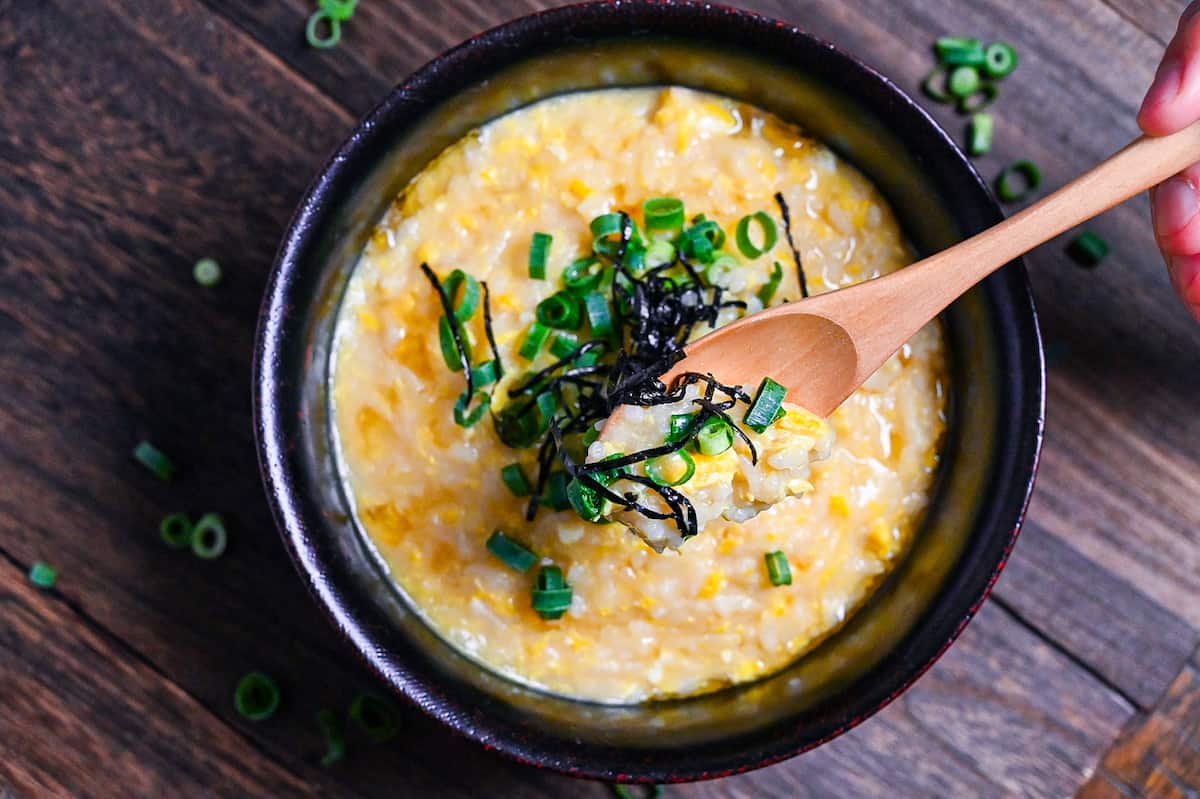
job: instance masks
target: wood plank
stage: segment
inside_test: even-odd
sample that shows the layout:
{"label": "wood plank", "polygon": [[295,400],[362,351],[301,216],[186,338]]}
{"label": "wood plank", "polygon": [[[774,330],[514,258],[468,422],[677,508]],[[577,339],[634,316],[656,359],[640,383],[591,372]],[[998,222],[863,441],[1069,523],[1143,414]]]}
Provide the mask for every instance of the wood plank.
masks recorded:
{"label": "wood plank", "polygon": [[1125,18],[1131,24],[1139,28],[1164,45],[1171,39],[1175,32],[1180,15],[1187,4],[1187,0],[1103,0],[1103,2]]}
{"label": "wood plank", "polygon": [[258,750],[251,743],[174,685],[73,613],[55,592],[39,592],[12,563],[0,558],[0,683],[0,796],[123,796],[130,797],[201,796],[311,796],[312,788]]}
{"label": "wood plank", "polygon": [[1200,653],[1183,668],[1157,706],[1147,713],[1138,714],[1104,757],[1098,774],[1081,789],[1079,796],[1085,799],[1100,799],[1113,794],[1186,799],[1200,794],[1200,661]]}

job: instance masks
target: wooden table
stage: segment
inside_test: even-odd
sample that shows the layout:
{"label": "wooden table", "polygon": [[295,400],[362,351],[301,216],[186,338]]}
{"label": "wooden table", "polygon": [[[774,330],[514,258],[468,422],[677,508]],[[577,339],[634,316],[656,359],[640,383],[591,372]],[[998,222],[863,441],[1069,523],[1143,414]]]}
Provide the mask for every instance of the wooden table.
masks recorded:
{"label": "wooden table", "polygon": [[[417,65],[469,34],[544,5],[540,0],[364,0],[339,49],[308,49],[302,35],[311,0],[0,0],[0,796],[607,796],[609,789],[511,765],[406,708],[400,738],[387,746],[357,746],[342,764],[324,769],[314,715],[376,685],[317,611],[286,558],[264,502],[251,435],[248,368],[259,299],[281,230],[307,181],[356,119]],[[1108,214],[1093,226],[1114,245],[1114,254],[1095,272],[1074,267],[1055,242],[1028,258],[1051,351],[1048,434],[1039,486],[1019,546],[993,597],[957,644],[911,691],[859,729],[812,753],[755,774],[669,790],[678,797],[1197,796],[1200,788],[1200,331],[1170,294],[1141,199]],[[1017,156],[1035,159],[1055,186],[1134,136],[1133,114],[1183,3],[1164,0],[861,0],[757,0],[746,4],[835,41],[913,89],[930,65],[929,43],[940,34],[968,34],[1015,43],[1022,63],[997,102],[997,150],[978,164],[988,176]],[[223,510],[231,520],[231,547],[221,560],[205,562],[160,545],[159,517],[177,510]],[[286,696],[280,714],[263,724],[241,720],[230,703],[237,677],[255,667],[278,676]],[[159,484],[128,457],[142,437],[160,443],[183,467],[174,485]],[[201,255],[224,264],[226,281],[212,292],[194,284],[190,266]],[[61,569],[58,588],[39,592],[24,576],[38,558]],[[963,121],[938,105],[938,118],[956,133]]]}

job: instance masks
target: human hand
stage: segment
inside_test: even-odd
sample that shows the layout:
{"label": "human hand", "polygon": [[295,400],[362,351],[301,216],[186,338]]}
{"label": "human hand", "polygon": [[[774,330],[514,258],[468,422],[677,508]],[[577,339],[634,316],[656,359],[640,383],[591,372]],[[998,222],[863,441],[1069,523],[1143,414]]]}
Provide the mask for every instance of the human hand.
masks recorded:
{"label": "human hand", "polygon": [[[1200,162],[1150,190],[1151,208],[1156,240],[1165,260],[1172,284],[1192,314],[1200,321]],[[1175,132],[1200,119],[1200,0],[1190,3],[1183,13],[1175,35],[1168,47],[1138,114],[1138,123],[1147,135],[1160,136]]]}

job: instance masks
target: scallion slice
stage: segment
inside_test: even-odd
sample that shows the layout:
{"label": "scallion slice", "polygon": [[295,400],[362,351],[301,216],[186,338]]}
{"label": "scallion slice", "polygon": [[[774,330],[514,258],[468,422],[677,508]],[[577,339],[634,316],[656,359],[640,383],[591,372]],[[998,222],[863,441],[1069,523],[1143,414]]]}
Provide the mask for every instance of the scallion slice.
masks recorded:
{"label": "scallion slice", "polygon": [[48,589],[53,587],[56,583],[58,574],[57,570],[45,562],[39,560],[32,564],[28,573],[28,578],[33,585],[43,589]]}
{"label": "scallion slice", "polygon": [[518,463],[511,463],[501,468],[501,477],[507,488],[516,496],[521,497],[532,495],[532,487],[526,475],[522,466]]}
{"label": "scallion slice", "polygon": [[714,416],[708,419],[696,432],[695,443],[698,451],[705,455],[712,456],[721,454],[733,446],[734,433],[727,423],[719,417]]}
{"label": "scallion slice", "polygon": [[522,573],[527,572],[540,558],[533,552],[511,538],[498,528],[487,540],[486,547],[491,553],[507,565],[517,571]]}
{"label": "scallion slice", "polygon": [[772,585],[777,586],[791,585],[792,581],[792,577],[789,564],[785,554],[781,551],[775,551],[766,554],[765,559],[768,575]]}
{"label": "scallion slice", "polygon": [[320,762],[322,766],[327,767],[340,760],[344,757],[346,750],[344,726],[333,710],[323,709],[316,714],[317,725],[326,744],[326,751]]}
{"label": "scallion slice", "polygon": [[968,97],[978,91],[981,85],[981,80],[978,70],[972,66],[958,66],[951,71],[948,81],[948,86],[951,94],[960,98]]}
{"label": "scallion slice", "polygon": [[161,539],[172,549],[183,549],[190,546],[193,535],[194,527],[187,515],[183,513],[174,513],[162,518],[159,528]]}
{"label": "scallion slice", "polygon": [[593,256],[587,256],[575,260],[564,270],[562,278],[565,288],[573,294],[582,295],[597,287],[603,276],[604,266],[599,259]]}
{"label": "scallion slice", "polygon": [[234,705],[239,714],[252,721],[262,721],[272,716],[277,710],[281,700],[281,692],[276,682],[271,678],[262,672],[254,671],[243,676],[236,686],[234,697]]}
{"label": "scallion slice", "polygon": [[963,114],[971,114],[981,111],[992,103],[998,95],[998,89],[993,83],[981,83],[976,91],[968,95],[960,97],[957,104],[958,111]]}
{"label": "scallion slice", "polygon": [[[620,799],[638,799],[638,797],[630,786],[618,784],[612,784],[610,787],[615,795]],[[644,792],[641,799],[660,799],[664,793],[664,788],[660,785],[649,785],[644,787]]]}
{"label": "scallion slice", "polygon": [[572,589],[565,581],[560,567],[553,565],[541,567],[532,594],[532,608],[547,620],[559,619],[570,607],[572,599]]}
{"label": "scallion slice", "polygon": [[536,279],[545,279],[549,253],[552,242],[552,235],[540,232],[535,232],[532,237],[528,261],[529,277]]}
{"label": "scallion slice", "polygon": [[554,511],[564,511],[571,507],[571,503],[567,493],[567,474],[563,471],[558,471],[551,474],[547,480],[544,500]]}
{"label": "scallion slice", "polygon": [[597,492],[595,488],[584,484],[579,479],[572,479],[567,485],[567,496],[571,505],[582,519],[589,522],[599,522],[611,509],[611,503]]}
{"label": "scallion slice", "polygon": [[725,231],[714,221],[706,219],[701,219],[683,233],[682,246],[685,253],[705,263],[710,263],[726,241]]}
{"label": "scallion slice", "polygon": [[684,204],[679,198],[660,197],[647,200],[643,206],[644,218],[647,234],[652,238],[663,236],[671,238],[678,234],[682,229],[685,221]]}
{"label": "scallion slice", "polygon": [[787,392],[786,388],[769,377],[764,377],[758,389],[750,408],[746,412],[743,420],[745,425],[761,435],[776,419],[776,414],[780,410]]}
{"label": "scallion slice", "polygon": [[[647,476],[657,484],[668,486],[677,486],[686,483],[695,474],[695,461],[685,450],[681,449],[675,452],[648,460],[645,467]],[[675,472],[674,478],[670,475]]]}
{"label": "scallion slice", "polygon": [[1012,73],[1017,67],[1019,60],[1016,50],[1010,45],[1004,42],[995,42],[987,47],[984,55],[983,68],[985,73],[992,78],[1001,79]]}
{"label": "scallion slice", "polygon": [[784,272],[781,262],[775,261],[769,279],[757,292],[757,296],[764,307],[769,305],[776,293],[782,281]]}
{"label": "scallion slice", "polygon": [[[468,392],[464,392],[456,401],[453,411],[454,420],[457,425],[468,429],[475,426],[486,414],[490,408],[491,397],[484,391],[476,391],[473,398]],[[472,403],[476,404],[471,408]]]}
{"label": "scallion slice", "polygon": [[613,320],[608,298],[604,295],[597,291],[591,291],[584,295],[583,302],[593,335],[599,338],[608,338],[614,331]]}
{"label": "scallion slice", "polygon": [[991,150],[994,131],[994,118],[988,113],[977,113],[972,117],[969,128],[968,150],[971,155],[978,156],[986,154]]}
{"label": "scallion slice", "polygon": [[949,71],[943,66],[938,66],[926,76],[922,83],[922,88],[926,95],[937,102],[950,102],[952,98],[948,90],[947,82]]}
{"label": "scallion slice", "polygon": [[[625,222],[626,216],[620,213],[614,212],[601,215],[593,219],[589,226],[594,239],[592,248],[595,253],[615,258],[619,254],[622,244],[623,226]],[[636,225],[630,220],[633,230],[627,252],[644,249],[644,244]]]}
{"label": "scallion slice", "polygon": [[535,322],[530,325],[525,338],[518,352],[519,355],[527,360],[531,360],[535,359],[543,344],[546,340],[550,333],[550,329],[539,322]]}
{"label": "scallion slice", "polygon": [[941,37],[935,42],[934,49],[941,63],[950,66],[958,66],[962,65],[977,66],[983,65],[985,61],[985,50],[981,41],[975,38],[961,37]]}
{"label": "scallion slice", "polygon": [[664,443],[671,444],[675,444],[682,440],[688,435],[691,430],[691,426],[696,418],[696,414],[687,413],[683,414],[672,414],[669,421],[669,430]]}
{"label": "scallion slice", "polygon": [[319,7],[328,13],[334,19],[341,21],[349,20],[353,15],[357,6],[358,0],[319,0]]}
{"label": "scallion slice", "polygon": [[570,333],[562,332],[558,332],[551,341],[549,349],[552,355],[556,358],[561,359],[570,356],[579,346],[579,341],[578,337]]}
{"label": "scallion slice", "polygon": [[[311,47],[321,49],[327,49],[336,46],[341,38],[341,22],[333,17],[326,11],[322,9],[313,13],[309,18],[306,25],[306,38]],[[323,36],[320,33],[320,24],[325,21],[328,25],[328,34]]]}
{"label": "scallion slice", "polygon": [[[454,309],[455,315],[460,321],[468,321],[479,307],[481,296],[481,287],[479,281],[460,269],[455,269],[446,279],[443,283],[443,288]],[[461,300],[455,303],[461,286],[463,290]]]}
{"label": "scallion slice", "polygon": [[552,328],[574,330],[580,327],[582,320],[581,308],[578,299],[568,292],[560,291],[539,303],[536,308],[537,320],[544,325]]}
{"label": "scallion slice", "polygon": [[[463,360],[460,356],[453,334],[450,321],[443,315],[439,320],[439,343],[442,356],[447,367],[453,371],[463,371]],[[472,351],[472,340],[467,330],[460,322],[456,320],[460,330],[462,343],[468,361],[470,360]]]}
{"label": "scallion slice", "polygon": [[176,468],[169,458],[158,448],[146,441],[141,441],[133,451],[134,458],[163,481],[171,481],[175,474]]}
{"label": "scallion slice", "polygon": [[707,267],[704,272],[704,279],[709,286],[727,288],[731,277],[740,265],[733,256],[726,254],[720,254]]}
{"label": "scallion slice", "polygon": [[193,271],[194,280],[200,285],[207,288],[214,287],[220,283],[222,276],[222,271],[218,262],[214,259],[205,257],[200,259],[194,264]]}
{"label": "scallion slice", "polygon": [[190,542],[193,554],[203,559],[210,560],[220,557],[227,548],[228,536],[222,515],[215,513],[207,513],[202,515],[193,528]]}
{"label": "scallion slice", "polygon": [[1067,250],[1068,255],[1080,265],[1089,268],[1097,266],[1110,252],[1109,246],[1103,238],[1093,232],[1083,231],[1069,243]]}
{"label": "scallion slice", "polygon": [[1041,183],[1041,172],[1037,165],[1028,160],[1019,160],[1004,168],[996,179],[996,187],[998,198],[1005,202],[1016,202],[1022,200],[1039,187]]}
{"label": "scallion slice", "polygon": [[654,269],[672,264],[676,259],[677,252],[675,247],[671,242],[663,240],[656,240],[651,243],[644,254],[644,264],[647,269]]}
{"label": "scallion slice", "polygon": [[[747,259],[755,259],[774,248],[778,238],[778,229],[773,219],[765,211],[759,211],[753,214],[743,217],[739,222],[736,229],[735,238],[738,248]],[[750,226],[752,222],[757,223],[762,233],[762,241],[761,246],[755,245],[750,234]]]}
{"label": "scallion slice", "polygon": [[378,697],[368,694],[360,694],[350,706],[349,715],[374,743],[384,743],[392,739],[398,733],[399,727],[394,710],[389,703]]}

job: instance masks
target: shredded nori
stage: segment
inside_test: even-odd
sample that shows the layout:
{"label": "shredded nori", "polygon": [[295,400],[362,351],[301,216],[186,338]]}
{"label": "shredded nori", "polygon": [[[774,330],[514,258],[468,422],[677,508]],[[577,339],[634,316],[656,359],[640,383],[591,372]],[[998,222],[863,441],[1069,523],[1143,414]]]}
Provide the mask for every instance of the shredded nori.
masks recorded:
{"label": "shredded nori", "polygon": [[473,381],[469,354],[463,342],[462,326],[455,313],[452,303],[441,282],[427,263],[422,263],[420,267],[438,295],[462,366],[466,381],[466,396],[473,396]]}
{"label": "shredded nori", "polygon": [[495,341],[490,304],[490,291],[486,281],[481,281],[483,293],[483,314],[485,334],[496,365],[496,377],[497,383],[504,375],[503,364]]}
{"label": "shredded nori", "polygon": [[810,296],[805,273],[799,252],[794,242],[791,227],[791,222],[789,209],[781,191],[775,194],[775,199],[779,207],[784,226],[785,235],[795,263],[802,299]]}

